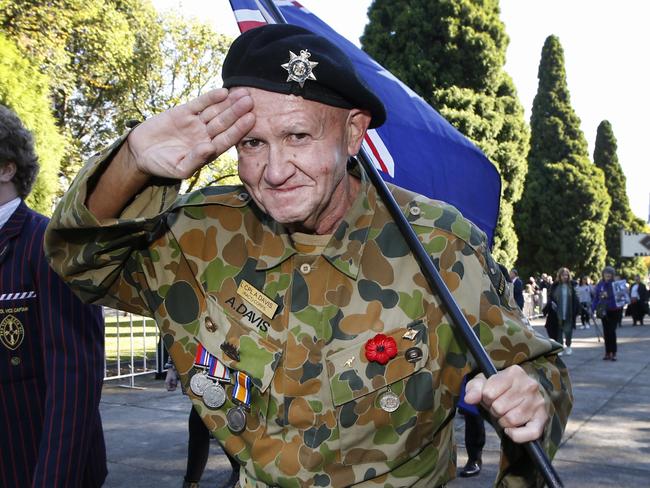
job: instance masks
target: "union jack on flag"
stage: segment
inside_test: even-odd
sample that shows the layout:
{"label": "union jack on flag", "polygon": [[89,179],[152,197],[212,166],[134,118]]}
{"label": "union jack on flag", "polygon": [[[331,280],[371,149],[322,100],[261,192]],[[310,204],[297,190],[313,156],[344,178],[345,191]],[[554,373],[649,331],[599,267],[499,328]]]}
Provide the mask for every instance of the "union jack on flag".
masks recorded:
{"label": "union jack on flag", "polygon": [[[368,130],[362,146],[365,154],[380,171],[386,181],[426,196],[452,204],[486,233],[491,245],[498,216],[501,185],[501,180],[497,170],[482,152],[419,96],[368,55],[338,33],[296,1],[288,0],[274,0],[275,4],[287,23],[300,26],[329,39],[347,54],[364,80],[383,101],[387,114],[387,120],[380,128]],[[263,25],[277,22],[264,0],[229,0],[241,32]]]}

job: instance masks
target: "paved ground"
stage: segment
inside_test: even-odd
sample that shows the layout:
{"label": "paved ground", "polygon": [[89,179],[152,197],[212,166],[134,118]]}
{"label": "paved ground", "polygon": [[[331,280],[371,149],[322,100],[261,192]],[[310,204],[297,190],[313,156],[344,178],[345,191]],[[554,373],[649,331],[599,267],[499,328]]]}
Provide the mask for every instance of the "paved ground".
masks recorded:
{"label": "paved ground", "polygon": [[[573,356],[565,358],[570,369],[575,395],[575,404],[562,445],[554,464],[566,487],[591,488],[610,487],[650,487],[650,326],[634,327],[626,319],[623,327],[618,330],[619,360],[615,363],[602,360],[604,343],[598,342],[593,329],[575,331]],[[190,403],[178,392],[165,392],[163,381],[140,377],[135,384],[145,389],[126,389],[114,383],[105,386],[101,405],[109,460],[109,474],[105,487],[176,488],[181,486],[185,467],[187,432],[186,424]],[[478,477],[453,481],[449,486],[474,488],[491,486],[495,476],[499,450],[497,437],[488,426],[488,439],[484,455],[484,470]],[[201,486],[219,487],[229,476],[229,463],[216,443],[212,442],[210,459]],[[460,416],[455,425],[459,448],[459,466],[464,465],[466,458],[463,443],[464,423]]]}

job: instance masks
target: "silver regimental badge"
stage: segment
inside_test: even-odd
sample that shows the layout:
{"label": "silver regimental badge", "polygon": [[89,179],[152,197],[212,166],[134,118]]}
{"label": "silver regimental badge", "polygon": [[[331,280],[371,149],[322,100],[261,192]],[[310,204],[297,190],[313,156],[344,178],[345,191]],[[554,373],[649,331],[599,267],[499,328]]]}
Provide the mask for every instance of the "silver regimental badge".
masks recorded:
{"label": "silver regimental badge", "polygon": [[286,81],[295,81],[299,83],[301,88],[303,87],[304,83],[307,79],[316,80],[316,78],[313,73],[313,68],[320,63],[309,61],[311,54],[306,50],[300,50],[300,57],[291,51],[290,52],[290,61],[281,65],[281,66],[288,71],[288,77]]}
{"label": "silver regimental badge", "polygon": [[399,398],[389,387],[387,391],[381,394],[379,398],[379,403],[381,408],[385,411],[390,413],[395,411],[399,408],[400,404]]}
{"label": "silver regimental badge", "polygon": [[197,373],[192,376],[190,383],[190,388],[192,392],[198,396],[202,396],[207,388],[212,384],[212,382],[205,373]]}
{"label": "silver regimental badge", "polygon": [[214,383],[207,387],[203,394],[203,400],[204,404],[210,408],[214,409],[218,409],[225,403],[226,397],[226,393],[224,388],[218,383]]}

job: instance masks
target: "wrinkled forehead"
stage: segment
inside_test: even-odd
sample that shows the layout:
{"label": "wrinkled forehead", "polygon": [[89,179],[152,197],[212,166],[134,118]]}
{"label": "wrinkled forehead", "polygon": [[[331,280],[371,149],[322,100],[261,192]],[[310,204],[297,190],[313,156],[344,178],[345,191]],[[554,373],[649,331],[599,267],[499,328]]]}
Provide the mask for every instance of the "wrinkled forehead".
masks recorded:
{"label": "wrinkled forehead", "polygon": [[253,110],[253,114],[258,118],[266,118],[272,121],[286,120],[286,119],[305,122],[309,121],[326,125],[336,121],[344,121],[350,110],[307,99],[296,95],[279,93],[258,88],[250,87],[245,87],[249,92],[254,101]]}

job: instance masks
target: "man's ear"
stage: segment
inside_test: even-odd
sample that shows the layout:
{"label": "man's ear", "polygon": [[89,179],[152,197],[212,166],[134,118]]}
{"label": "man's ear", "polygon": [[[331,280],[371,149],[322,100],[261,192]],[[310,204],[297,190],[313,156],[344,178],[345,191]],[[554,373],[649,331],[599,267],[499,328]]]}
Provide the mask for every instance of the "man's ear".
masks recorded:
{"label": "man's ear", "polygon": [[0,165],[0,182],[7,183],[11,182],[15,175],[17,170],[16,166],[14,162],[7,162]]}
{"label": "man's ear", "polygon": [[356,109],[352,109],[349,114],[346,128],[347,132],[348,152],[348,156],[354,156],[358,154],[366,131],[371,121],[371,116],[369,112],[365,110]]}

